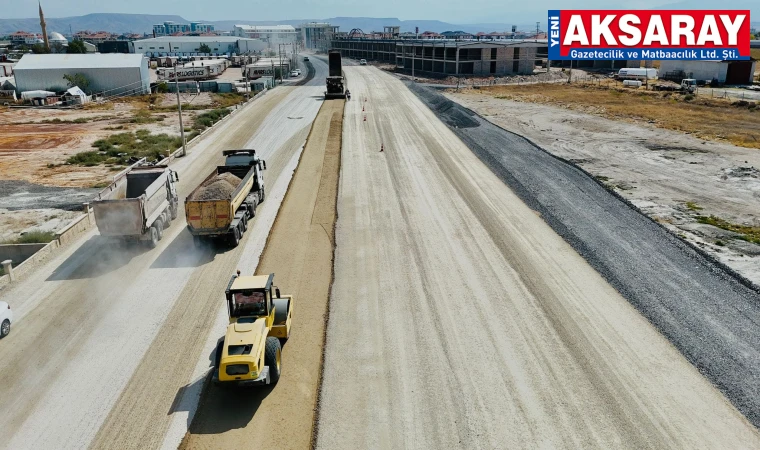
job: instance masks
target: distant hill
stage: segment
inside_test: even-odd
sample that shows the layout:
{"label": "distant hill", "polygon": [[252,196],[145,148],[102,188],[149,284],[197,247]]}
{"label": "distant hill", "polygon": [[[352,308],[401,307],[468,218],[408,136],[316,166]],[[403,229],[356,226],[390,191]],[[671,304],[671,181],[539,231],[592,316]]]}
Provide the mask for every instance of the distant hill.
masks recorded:
{"label": "distant hill", "polygon": [[[152,32],[152,25],[166,21],[173,21],[179,23],[190,23],[179,15],[157,15],[135,14],[101,13],[95,13],[82,16],[76,16],[60,18],[46,18],[48,32],[68,33],[71,28],[74,32],[83,30],[98,31],[105,31],[117,33],[125,33],[130,32],[135,33]],[[28,19],[0,19],[0,34],[9,34],[17,31],[40,32],[39,18],[30,18]]]}
{"label": "distant hill", "polygon": [[[396,18],[335,17],[329,18],[270,21],[253,21],[240,19],[236,20],[208,21],[219,30],[231,30],[235,24],[265,25],[270,24],[286,24],[296,26],[306,22],[327,22],[340,27],[341,31],[349,31],[355,27],[367,32],[374,31],[382,31],[384,26],[400,26],[402,32],[408,31],[413,32],[417,26],[420,32],[429,31],[438,32],[459,30],[473,33],[477,32],[506,31],[511,29],[511,24],[454,24],[433,20],[400,20]],[[113,13],[98,13],[61,18],[46,18],[48,30],[67,34],[71,28],[74,32],[84,30],[120,33],[152,33],[152,25],[172,20],[177,23],[189,23],[189,21],[177,15],[124,14]],[[39,18],[29,18],[27,19],[0,19],[0,35],[9,34],[17,31],[40,32]],[[530,30],[535,28],[535,24],[518,24],[518,30]]]}

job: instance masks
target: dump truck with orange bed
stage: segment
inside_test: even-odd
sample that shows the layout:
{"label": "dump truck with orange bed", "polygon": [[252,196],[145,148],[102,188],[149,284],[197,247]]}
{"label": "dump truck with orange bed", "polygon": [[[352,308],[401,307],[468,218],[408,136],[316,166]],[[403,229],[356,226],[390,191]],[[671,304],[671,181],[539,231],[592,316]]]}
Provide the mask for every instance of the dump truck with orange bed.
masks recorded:
{"label": "dump truck with orange bed", "polygon": [[[266,162],[260,159],[254,150],[227,150],[222,153],[225,157],[225,165],[219,166],[185,199],[185,212],[188,228],[193,236],[196,246],[202,245],[204,241],[216,238],[225,238],[231,246],[236,247],[247,228],[248,221],[255,216],[256,208],[265,198],[265,192],[263,172],[266,168]],[[230,173],[242,180],[229,195],[224,194],[221,198],[203,199],[195,199],[198,192],[223,173]]]}

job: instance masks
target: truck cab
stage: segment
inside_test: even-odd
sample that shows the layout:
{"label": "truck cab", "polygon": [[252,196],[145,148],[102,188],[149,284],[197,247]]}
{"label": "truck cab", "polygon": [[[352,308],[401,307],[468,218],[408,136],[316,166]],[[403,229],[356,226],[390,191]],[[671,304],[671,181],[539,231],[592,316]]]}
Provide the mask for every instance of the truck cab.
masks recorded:
{"label": "truck cab", "polygon": [[214,371],[214,382],[219,383],[252,384],[275,384],[280,377],[281,361],[281,340],[286,340],[290,333],[292,310],[292,296],[282,296],[278,288],[273,284],[274,274],[254,276],[242,276],[238,273],[232,277],[225,292],[228,313],[230,322],[224,338],[217,347]]}

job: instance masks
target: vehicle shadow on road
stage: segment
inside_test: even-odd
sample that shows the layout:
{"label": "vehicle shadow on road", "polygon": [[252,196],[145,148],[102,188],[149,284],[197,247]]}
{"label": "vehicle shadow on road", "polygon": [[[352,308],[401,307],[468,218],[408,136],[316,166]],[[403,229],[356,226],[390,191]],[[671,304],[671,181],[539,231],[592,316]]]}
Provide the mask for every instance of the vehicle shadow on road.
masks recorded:
{"label": "vehicle shadow on road", "polygon": [[61,264],[53,272],[45,281],[53,281],[83,279],[96,278],[116,270],[130,263],[132,259],[146,251],[145,247],[139,244],[123,245],[101,236],[93,236],[82,245]]}
{"label": "vehicle shadow on road", "polygon": [[202,396],[198,411],[189,427],[190,434],[220,434],[235,429],[245,428],[250,422],[263,401],[273,390],[273,386],[246,387],[220,387],[209,382]]}
{"label": "vehicle shadow on road", "polygon": [[152,263],[151,268],[178,268],[199,267],[213,261],[216,254],[225,252],[228,249],[223,246],[209,243],[200,248],[196,248],[193,242],[192,236],[186,229],[176,237],[161,253],[156,260]]}

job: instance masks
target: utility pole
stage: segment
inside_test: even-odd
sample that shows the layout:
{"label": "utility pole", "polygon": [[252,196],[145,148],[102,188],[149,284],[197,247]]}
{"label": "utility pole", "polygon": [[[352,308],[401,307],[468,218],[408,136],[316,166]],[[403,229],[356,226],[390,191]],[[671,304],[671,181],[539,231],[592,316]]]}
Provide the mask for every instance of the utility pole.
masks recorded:
{"label": "utility pole", "polygon": [[182,113],[180,97],[178,78],[177,61],[175,61],[174,68],[175,79],[175,83],[177,98],[179,118],[179,125],[181,134],[182,146],[183,151],[182,152],[182,156],[186,156],[186,144],[183,124],[182,119]]}

